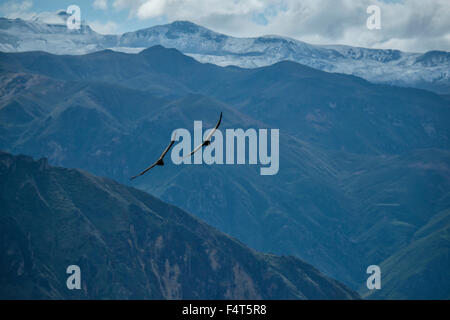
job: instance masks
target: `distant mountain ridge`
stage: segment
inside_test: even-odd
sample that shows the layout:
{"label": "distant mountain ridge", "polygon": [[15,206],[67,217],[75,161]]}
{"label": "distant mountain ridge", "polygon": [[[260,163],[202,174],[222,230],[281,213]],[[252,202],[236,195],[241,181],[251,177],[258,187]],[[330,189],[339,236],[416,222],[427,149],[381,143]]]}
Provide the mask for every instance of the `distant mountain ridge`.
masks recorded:
{"label": "distant mountain ridge", "polygon": [[337,45],[313,45],[291,38],[276,36],[264,36],[253,38],[238,38],[221,34],[187,21],[176,21],[169,24],[156,26],[118,35],[100,35],[84,24],[80,30],[69,30],[63,25],[47,24],[37,21],[28,21],[0,18],[0,51],[9,52],[18,52],[39,50],[57,54],[83,54],[109,48],[119,51],[130,52],[138,52],[146,48],[156,45],[177,49],[201,62],[210,62],[221,66],[232,65],[248,68],[252,68],[270,65],[283,60],[291,60],[318,69],[329,72],[337,72],[356,75],[373,82],[423,88],[442,93],[450,93],[450,52],[432,51],[425,53],[409,53],[396,50],[371,49]]}

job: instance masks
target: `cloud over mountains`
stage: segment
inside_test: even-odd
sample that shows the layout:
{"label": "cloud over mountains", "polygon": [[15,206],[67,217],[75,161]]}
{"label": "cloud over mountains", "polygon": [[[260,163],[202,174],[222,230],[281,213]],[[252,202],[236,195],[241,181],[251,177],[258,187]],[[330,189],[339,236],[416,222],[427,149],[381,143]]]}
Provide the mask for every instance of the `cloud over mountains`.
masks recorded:
{"label": "cloud over mountains", "polygon": [[[390,48],[416,52],[436,49],[443,50],[450,50],[450,3],[444,0],[422,1],[418,0],[388,1],[309,0],[305,1],[287,0],[259,0],[241,1],[199,0],[144,0],[132,1],[114,0],[113,7],[120,9],[128,9],[131,15],[141,19],[146,19],[164,16],[170,21],[183,19],[195,22],[225,33],[241,36],[254,36],[264,34],[278,34],[317,44],[329,44],[334,43],[376,48]],[[368,15],[366,10],[369,5],[380,6],[382,26],[380,30],[368,30],[366,26]]]}
{"label": "cloud over mountains", "polygon": [[[232,1],[210,0],[98,0],[94,1],[80,1],[78,5],[88,17],[103,11],[102,19],[87,19],[87,23],[98,27],[96,31],[103,33],[122,31],[130,31],[130,22],[141,24],[142,27],[178,20],[189,20],[220,32],[236,36],[258,36],[266,34],[277,34],[316,44],[342,44],[361,47],[403,50],[413,52],[423,52],[431,50],[450,50],[450,3],[445,0],[432,0],[428,1],[414,0],[394,1],[366,0],[359,1],[339,0],[242,0]],[[10,18],[21,18],[28,20],[33,17],[38,17],[48,23],[53,23],[50,12],[38,12],[41,5],[28,0],[22,2],[10,1],[0,5],[0,15]],[[376,5],[380,7],[381,17],[381,30],[369,30],[365,24],[369,15],[366,10],[369,5]],[[47,11],[56,11],[56,7]]]}

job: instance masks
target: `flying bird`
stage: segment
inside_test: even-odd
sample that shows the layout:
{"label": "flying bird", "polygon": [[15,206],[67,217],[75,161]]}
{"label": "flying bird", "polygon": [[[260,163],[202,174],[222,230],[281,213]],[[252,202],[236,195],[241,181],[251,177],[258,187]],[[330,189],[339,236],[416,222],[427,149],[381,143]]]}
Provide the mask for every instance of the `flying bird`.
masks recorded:
{"label": "flying bird", "polygon": [[132,180],[140,176],[141,176],[151,169],[156,166],[163,166],[164,164],[163,159],[164,157],[173,145],[175,143],[176,135],[176,131],[173,138],[171,141],[164,151],[162,153],[158,160],[147,168],[138,174],[130,178],[130,180]]}
{"label": "flying bird", "polygon": [[222,113],[221,111],[219,119],[216,125],[212,131],[211,129],[211,131],[204,141],[199,145],[192,151],[187,155],[182,158],[183,159],[189,157],[199,150],[204,146],[206,146],[210,145],[212,136],[219,126],[221,122],[222,118]]}

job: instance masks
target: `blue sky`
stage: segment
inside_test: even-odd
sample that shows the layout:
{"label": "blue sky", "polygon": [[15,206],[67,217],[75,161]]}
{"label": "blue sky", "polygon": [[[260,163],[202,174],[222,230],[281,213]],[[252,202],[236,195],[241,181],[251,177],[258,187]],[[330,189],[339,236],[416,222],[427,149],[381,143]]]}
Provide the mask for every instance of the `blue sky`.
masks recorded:
{"label": "blue sky", "polygon": [[[188,20],[225,34],[237,36],[255,36],[274,34],[291,37],[311,43],[322,44],[345,44],[355,46],[378,48],[389,48],[420,52],[431,50],[450,50],[450,0],[444,0],[268,0],[57,0],[0,0],[0,16],[28,19],[38,16],[43,20],[51,14],[70,5],[78,5],[81,10],[81,18],[95,30],[100,33],[122,33],[179,20]],[[367,7],[372,4],[379,6],[381,11],[381,30],[369,30],[365,24],[369,15],[366,11]]]}

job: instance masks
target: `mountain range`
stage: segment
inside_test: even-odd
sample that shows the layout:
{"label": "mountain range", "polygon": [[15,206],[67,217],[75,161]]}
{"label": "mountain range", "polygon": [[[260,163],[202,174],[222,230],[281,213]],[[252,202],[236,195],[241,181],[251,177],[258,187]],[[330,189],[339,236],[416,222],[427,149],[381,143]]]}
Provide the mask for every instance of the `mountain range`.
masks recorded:
{"label": "mountain range", "polygon": [[[83,24],[79,30],[68,30],[64,24],[49,24],[39,21],[26,21],[19,19],[0,18],[0,52],[44,51],[57,54],[84,54],[106,49],[135,53],[154,45],[160,45],[170,48],[175,48],[201,62],[208,62],[223,66],[232,65],[248,68],[267,66],[285,60],[294,61],[319,70],[356,75],[372,82],[427,89],[446,94],[450,93],[450,53],[443,51],[431,51],[424,53],[410,53],[397,50],[371,49],[338,45],[314,45],[290,38],[271,35],[252,38],[240,38],[224,35],[187,21],[178,21],[118,35],[102,35],[95,32],[87,25]],[[63,20],[67,13],[62,11],[58,14]]]}
{"label": "mountain range", "polygon": [[[262,254],[248,248],[238,241],[218,231],[185,212],[134,188],[124,186],[110,179],[97,177],[84,171],[50,166],[45,158],[36,161],[26,156],[15,156],[0,151],[0,203],[2,208],[0,216],[1,243],[0,248],[0,298],[5,299],[357,299],[358,295],[341,284],[325,276],[309,265],[293,257]],[[66,268],[70,265],[80,266],[81,290],[69,290],[66,286]]]}
{"label": "mountain range", "polygon": [[[155,46],[134,54],[105,50],[84,55],[55,55],[43,52],[0,53],[0,149],[49,159],[51,164],[80,168],[127,184],[130,177],[148,165],[167,143],[173,130],[177,128],[193,129],[193,120],[203,120],[205,128],[213,127],[220,111],[224,114],[221,128],[280,128],[280,172],[274,176],[260,176],[257,166],[184,165],[176,166],[170,163],[135,181],[133,185],[185,210],[257,250],[279,254],[296,256],[369,298],[447,299],[450,294],[450,282],[447,277],[449,245],[450,172],[449,129],[450,110],[448,98],[430,91],[372,83],[352,75],[326,72],[290,61],[252,69],[201,63],[175,49]],[[372,292],[365,289],[366,267],[373,264],[381,265],[384,278],[381,291]]]}

